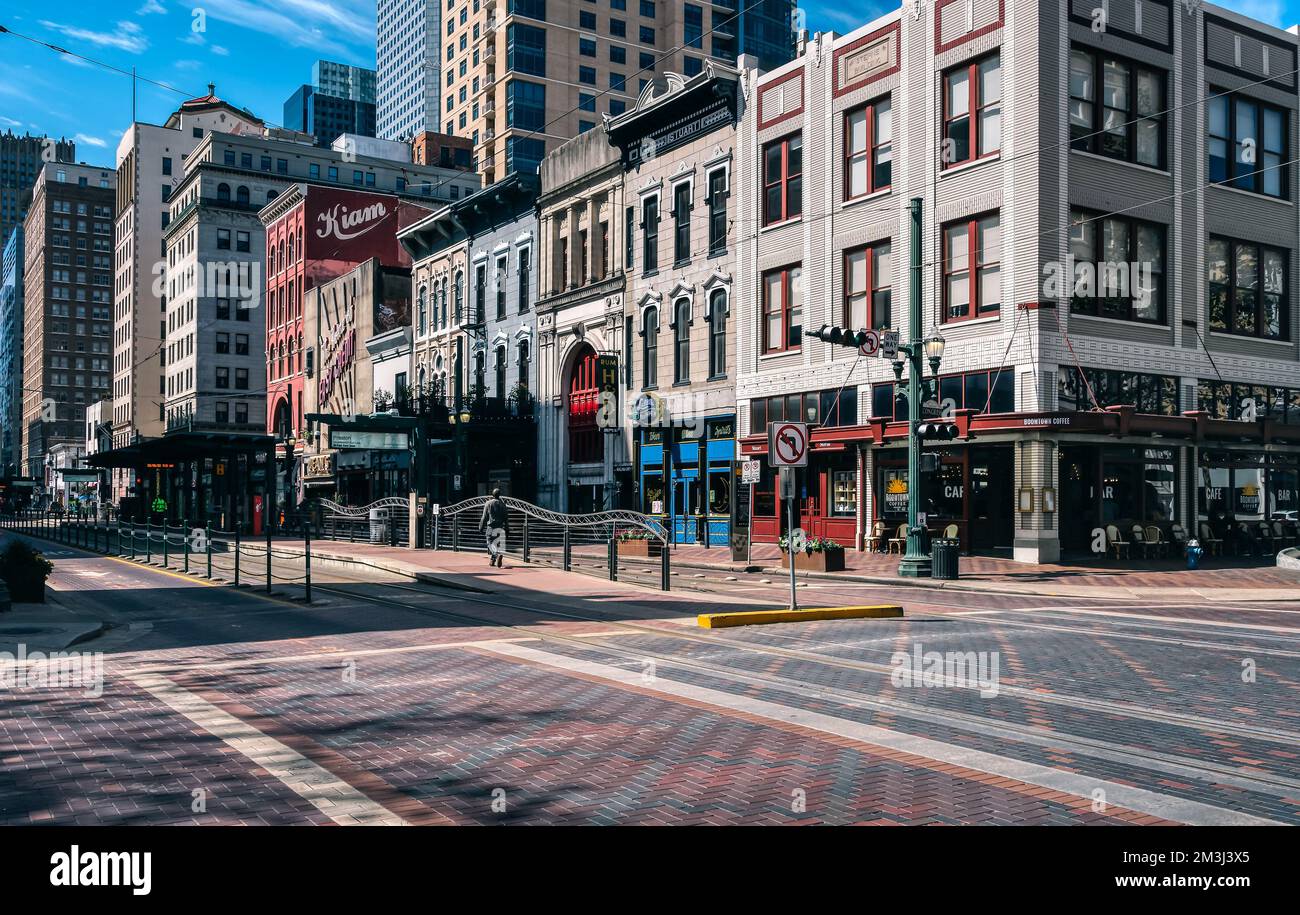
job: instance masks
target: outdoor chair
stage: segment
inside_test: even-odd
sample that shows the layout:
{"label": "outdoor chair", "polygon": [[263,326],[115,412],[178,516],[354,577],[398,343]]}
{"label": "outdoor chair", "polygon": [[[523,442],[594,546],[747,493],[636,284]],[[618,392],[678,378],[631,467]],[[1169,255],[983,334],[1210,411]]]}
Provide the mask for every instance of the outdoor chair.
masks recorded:
{"label": "outdoor chair", "polygon": [[1126,559],[1129,555],[1129,541],[1123,540],[1117,525],[1112,524],[1106,526],[1106,535],[1108,545],[1113,552],[1117,560],[1121,558],[1121,553]]}
{"label": "outdoor chair", "polygon": [[1270,553],[1275,553],[1279,545],[1278,540],[1269,524],[1262,520],[1257,524],[1258,532],[1258,538],[1261,544],[1267,544]]}
{"label": "outdoor chair", "polygon": [[1168,555],[1169,542],[1164,539],[1161,529],[1155,525],[1147,525],[1144,529],[1145,541],[1148,549],[1155,552],[1161,559]]}
{"label": "outdoor chair", "polygon": [[888,552],[892,554],[897,544],[897,551],[901,554],[905,553],[907,540],[907,524],[903,523],[898,526],[894,536],[888,540]]}
{"label": "outdoor chair", "polygon": [[1148,540],[1144,531],[1140,524],[1134,523],[1131,529],[1131,542],[1134,547],[1140,547],[1144,558],[1150,558],[1152,550],[1152,545]]}
{"label": "outdoor chair", "polygon": [[1215,535],[1208,523],[1202,522],[1199,527],[1200,531],[1200,544],[1205,551],[1210,555],[1222,555],[1223,540]]}
{"label": "outdoor chair", "polygon": [[944,539],[955,539],[959,540],[959,526],[955,523],[951,523],[945,527],[943,535]]}
{"label": "outdoor chair", "polygon": [[1185,548],[1188,539],[1186,531],[1181,523],[1174,522],[1171,527],[1171,535],[1172,541],[1176,549],[1181,550]]}
{"label": "outdoor chair", "polygon": [[867,550],[873,552],[880,552],[884,550],[884,546],[886,526],[883,521],[876,521],[873,525],[867,541]]}
{"label": "outdoor chair", "polygon": [[1295,546],[1297,542],[1296,533],[1294,527],[1288,531],[1287,527],[1281,520],[1275,520],[1272,524],[1275,540],[1282,545],[1289,543]]}
{"label": "outdoor chair", "polygon": [[1248,551],[1257,556],[1261,553],[1261,545],[1257,537],[1250,529],[1246,522],[1238,522],[1235,529],[1236,552],[1239,557]]}

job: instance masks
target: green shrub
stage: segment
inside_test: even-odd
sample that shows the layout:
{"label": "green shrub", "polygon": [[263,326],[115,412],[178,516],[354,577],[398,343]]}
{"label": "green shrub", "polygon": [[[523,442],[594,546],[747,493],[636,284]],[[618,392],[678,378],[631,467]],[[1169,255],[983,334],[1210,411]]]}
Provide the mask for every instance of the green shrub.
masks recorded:
{"label": "green shrub", "polygon": [[53,570],[53,565],[40,553],[23,541],[15,540],[0,555],[0,579],[4,580],[9,589],[11,598],[15,602],[43,602],[45,581]]}

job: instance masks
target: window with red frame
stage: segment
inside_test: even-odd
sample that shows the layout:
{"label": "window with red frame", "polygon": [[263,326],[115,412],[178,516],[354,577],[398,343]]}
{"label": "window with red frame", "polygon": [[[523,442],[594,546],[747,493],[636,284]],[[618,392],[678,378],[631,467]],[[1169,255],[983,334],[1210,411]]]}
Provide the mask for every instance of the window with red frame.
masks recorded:
{"label": "window with red frame", "polygon": [[892,276],[891,242],[885,241],[844,253],[844,297],[843,320],[844,325],[855,330],[891,328],[892,324],[891,295]]}
{"label": "window with red frame", "polygon": [[764,274],[762,307],[763,329],[763,351],[767,353],[798,349],[801,344],[802,299],[801,266],[796,265],[769,271]]}
{"label": "window with red frame", "polygon": [[797,133],[766,145],[764,149],[764,226],[801,216],[802,192],[802,135]]}
{"label": "window with red frame", "polygon": [[886,97],[847,113],[844,118],[845,172],[844,198],[850,200],[890,188],[892,177],[892,115],[890,98]]}
{"label": "window with red frame", "polygon": [[1001,132],[1001,88],[1000,55],[996,53],[949,71],[944,75],[944,139],[942,159],[945,168],[988,156],[1000,150]]}
{"label": "window with red frame", "polygon": [[598,356],[594,350],[587,346],[584,353],[575,362],[570,379],[567,415],[568,425],[569,460],[575,463],[597,462],[603,459],[603,435],[597,423],[599,407],[599,391],[597,379]]}
{"label": "window with red frame", "polygon": [[948,224],[943,230],[944,316],[947,321],[966,319],[997,312],[1000,308],[1001,290],[1000,270],[1001,240],[999,214],[993,213]]}

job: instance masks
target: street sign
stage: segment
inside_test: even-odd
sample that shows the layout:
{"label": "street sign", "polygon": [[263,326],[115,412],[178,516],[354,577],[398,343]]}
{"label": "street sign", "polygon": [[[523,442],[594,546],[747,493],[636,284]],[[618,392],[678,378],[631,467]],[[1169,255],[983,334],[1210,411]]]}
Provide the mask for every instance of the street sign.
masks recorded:
{"label": "street sign", "polygon": [[899,348],[900,336],[898,331],[888,330],[881,335],[881,350],[880,355],[884,358],[892,360],[896,358]]}
{"label": "street sign", "polygon": [[805,551],[807,544],[807,539],[805,531],[801,528],[796,528],[790,532],[789,539],[789,546],[791,554]]}
{"label": "street sign", "polygon": [[799,467],[808,466],[809,432],[807,423],[795,422],[779,422],[769,424],[769,465],[776,467]]}
{"label": "street sign", "polygon": [[931,399],[924,402],[921,407],[921,416],[927,418],[936,418],[941,416],[943,412],[941,404],[937,400]]}
{"label": "street sign", "polygon": [[876,355],[881,345],[881,340],[879,332],[873,329],[869,329],[865,331],[865,340],[859,347],[859,353],[863,356],[870,357]]}
{"label": "street sign", "polygon": [[742,483],[751,484],[758,483],[761,476],[761,463],[757,460],[748,460],[742,463]]}
{"label": "street sign", "polygon": [[787,500],[795,498],[796,492],[796,476],[794,468],[788,467],[781,467],[779,474],[779,485],[780,489],[779,498],[783,500]]}

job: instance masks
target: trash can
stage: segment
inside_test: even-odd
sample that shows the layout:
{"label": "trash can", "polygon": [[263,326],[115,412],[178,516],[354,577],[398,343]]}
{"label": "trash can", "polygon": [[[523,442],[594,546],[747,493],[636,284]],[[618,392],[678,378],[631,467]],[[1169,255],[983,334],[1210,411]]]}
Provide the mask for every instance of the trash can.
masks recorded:
{"label": "trash can", "polygon": [[390,510],[386,508],[371,508],[369,512],[370,542],[374,544],[382,544],[387,542],[388,532],[390,521]]}
{"label": "trash can", "polygon": [[935,579],[954,580],[959,577],[959,540],[955,539],[937,538],[932,542],[932,569],[931,576]]}

